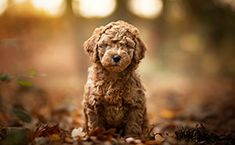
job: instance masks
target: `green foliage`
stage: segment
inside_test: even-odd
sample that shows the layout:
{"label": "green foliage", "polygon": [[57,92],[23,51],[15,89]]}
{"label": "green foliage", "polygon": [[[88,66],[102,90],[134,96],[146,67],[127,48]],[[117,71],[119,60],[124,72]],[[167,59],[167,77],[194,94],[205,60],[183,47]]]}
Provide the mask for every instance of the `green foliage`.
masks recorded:
{"label": "green foliage", "polygon": [[0,81],[5,82],[9,82],[11,79],[9,75],[2,73],[0,75]]}
{"label": "green foliage", "polygon": [[33,69],[29,71],[28,74],[30,77],[34,77],[38,75],[38,72],[35,70]]}
{"label": "green foliage", "polygon": [[29,139],[29,132],[28,130],[24,128],[20,128],[12,127],[13,128],[8,128],[7,130],[7,134],[5,139],[2,143],[6,145],[26,145]]}
{"label": "green foliage", "polygon": [[22,121],[28,123],[30,123],[32,121],[32,117],[28,114],[29,113],[24,110],[20,108],[13,108],[12,110],[12,114]]}
{"label": "green foliage", "polygon": [[33,85],[32,82],[24,80],[20,80],[19,82],[18,80],[18,84],[23,87],[31,87]]}

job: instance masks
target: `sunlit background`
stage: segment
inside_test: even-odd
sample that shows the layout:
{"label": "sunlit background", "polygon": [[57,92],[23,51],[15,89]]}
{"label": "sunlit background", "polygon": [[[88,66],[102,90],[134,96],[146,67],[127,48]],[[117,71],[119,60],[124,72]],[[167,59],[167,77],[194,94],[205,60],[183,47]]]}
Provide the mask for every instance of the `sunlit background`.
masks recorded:
{"label": "sunlit background", "polygon": [[[25,8],[30,9],[30,13],[40,13],[41,15],[45,15],[49,17],[61,17],[64,13],[65,15],[65,9],[67,5],[67,4],[71,6],[72,10],[75,15],[84,17],[89,18],[99,17],[102,18],[107,17],[114,13],[116,9],[117,5],[117,0],[71,0],[67,1],[63,0],[51,0],[53,1],[44,0],[0,0],[0,4],[1,4],[0,10],[1,14],[2,14],[7,11],[7,7],[8,8],[10,12],[13,6],[14,8],[19,9],[23,12],[26,11]],[[163,2],[160,0],[130,0],[124,3],[128,5],[128,9],[134,14],[141,17],[153,19],[159,16],[162,10],[163,6]],[[31,15],[29,14],[25,12],[24,15]]]}
{"label": "sunlit background", "polygon": [[[124,20],[136,26],[140,30],[142,38],[147,46],[146,56],[139,67],[138,71],[141,75],[146,90],[149,113],[153,120],[159,119],[157,115],[170,118],[178,111],[194,112],[198,107],[202,100],[211,102],[210,96],[219,97],[233,90],[232,86],[235,73],[235,0],[116,0],[0,0],[0,73],[7,74],[14,82],[22,79],[31,82],[34,87],[39,89],[45,91],[49,99],[57,108],[68,104],[80,107],[83,90],[87,75],[87,68],[90,64],[88,58],[85,54],[82,47],[83,42],[90,37],[94,29],[100,25],[104,25],[111,21]],[[13,91],[1,88],[0,96],[5,102],[14,103],[24,103],[22,99],[33,94],[23,94],[21,98],[13,99],[9,99],[16,97]],[[36,106],[31,103],[25,103],[28,110],[38,109],[41,106]],[[39,97],[39,102],[45,100]],[[13,85],[15,88],[17,91],[17,85]],[[188,106],[193,109],[187,110]],[[42,103],[39,105],[46,105],[46,103]],[[12,85],[7,87],[12,89]]]}

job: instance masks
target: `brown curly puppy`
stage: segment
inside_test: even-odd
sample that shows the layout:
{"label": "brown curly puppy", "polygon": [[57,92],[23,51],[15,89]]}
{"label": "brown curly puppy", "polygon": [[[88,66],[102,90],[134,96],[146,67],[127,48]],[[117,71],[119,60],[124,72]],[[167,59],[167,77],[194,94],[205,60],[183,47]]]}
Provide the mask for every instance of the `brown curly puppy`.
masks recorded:
{"label": "brown curly puppy", "polygon": [[146,48],[142,41],[140,39],[138,29],[131,25],[123,21],[116,21],[118,22],[113,22],[95,29],[92,36],[84,43],[84,49],[88,54],[92,62],[92,66],[88,70],[88,79],[85,88],[85,94],[83,103],[85,119],[85,129],[89,132],[98,127],[107,129],[114,128],[122,135],[127,136],[141,136],[145,134],[147,130],[147,119],[145,97],[144,89],[138,76],[135,71],[140,61],[144,56]]}

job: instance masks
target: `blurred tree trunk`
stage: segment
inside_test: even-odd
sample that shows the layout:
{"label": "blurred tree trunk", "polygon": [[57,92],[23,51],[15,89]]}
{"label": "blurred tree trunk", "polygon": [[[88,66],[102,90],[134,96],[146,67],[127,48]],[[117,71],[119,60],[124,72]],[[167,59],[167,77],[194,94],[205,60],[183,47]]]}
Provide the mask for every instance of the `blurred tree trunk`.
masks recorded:
{"label": "blurred tree trunk", "polygon": [[210,0],[207,1],[203,0],[184,0],[184,2],[187,6],[189,12],[191,16],[195,18],[202,28],[202,30],[207,36],[207,49],[209,53],[213,54],[216,60],[218,60],[220,67],[220,72],[219,73],[223,75],[230,75],[234,76],[235,74],[235,61],[234,57],[235,51],[234,46],[235,48],[235,13],[232,7],[228,4],[224,4]]}
{"label": "blurred tree trunk", "polygon": [[117,5],[116,10],[112,16],[113,19],[116,20],[116,18],[121,18],[122,20],[127,21],[133,19],[133,15],[129,12],[128,8],[128,4],[126,3],[129,1],[123,0],[117,0]]}

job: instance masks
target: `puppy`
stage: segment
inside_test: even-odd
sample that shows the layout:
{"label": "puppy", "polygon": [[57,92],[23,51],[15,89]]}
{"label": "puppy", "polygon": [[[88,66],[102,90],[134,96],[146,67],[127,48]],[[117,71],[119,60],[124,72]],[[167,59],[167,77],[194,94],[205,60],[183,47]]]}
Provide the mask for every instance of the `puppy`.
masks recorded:
{"label": "puppy", "polygon": [[135,137],[146,135],[148,121],[147,116],[146,107],[145,92],[138,75],[135,72],[141,59],[143,60],[146,48],[140,38],[138,29],[131,25],[123,21],[116,21],[118,22],[113,22],[95,29],[92,36],[84,43],[84,48],[90,58],[92,65],[88,70],[88,78],[85,87],[85,93],[83,103],[83,108],[85,119],[85,128],[89,135],[89,133],[96,128],[103,128],[107,129],[111,128],[115,128],[117,132],[124,136],[130,136]]}

